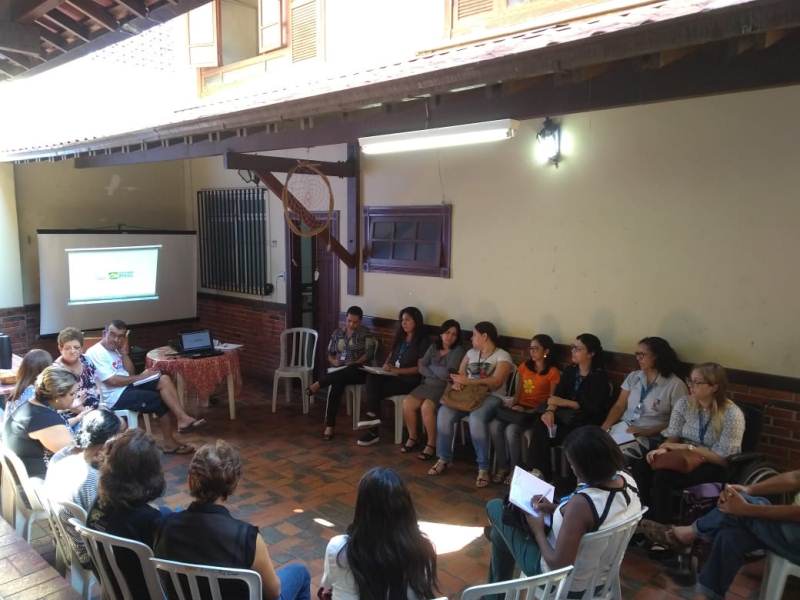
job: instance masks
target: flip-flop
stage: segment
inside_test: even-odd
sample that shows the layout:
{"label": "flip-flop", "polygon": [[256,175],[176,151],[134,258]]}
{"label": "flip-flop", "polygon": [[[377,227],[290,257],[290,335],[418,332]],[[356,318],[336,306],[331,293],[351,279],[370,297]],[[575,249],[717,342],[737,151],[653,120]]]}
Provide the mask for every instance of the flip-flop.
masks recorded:
{"label": "flip-flop", "polygon": [[477,488],[483,488],[487,487],[490,483],[490,478],[489,474],[487,470],[480,469],[477,476],[475,484]]}
{"label": "flip-flop", "polygon": [[162,453],[170,455],[183,455],[190,454],[195,452],[195,448],[193,446],[186,444],[180,444],[172,449],[162,448]]}
{"label": "flip-flop", "polygon": [[195,419],[193,422],[186,426],[178,429],[178,433],[183,434],[190,432],[196,429],[205,425],[207,421],[203,418]]}

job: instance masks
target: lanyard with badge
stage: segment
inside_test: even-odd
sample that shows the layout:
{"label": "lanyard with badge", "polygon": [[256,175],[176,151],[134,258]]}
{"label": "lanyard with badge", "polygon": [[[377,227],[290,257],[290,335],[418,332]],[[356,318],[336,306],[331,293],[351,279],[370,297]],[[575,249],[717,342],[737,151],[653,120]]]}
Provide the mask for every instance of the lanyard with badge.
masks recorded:
{"label": "lanyard with badge", "polygon": [[704,422],[702,414],[699,414],[699,444],[705,444],[704,439],[711,421],[711,416],[709,413],[707,420]]}
{"label": "lanyard with badge", "polygon": [[400,346],[395,363],[395,368],[401,368],[401,360],[403,356],[408,350],[410,348],[410,344],[406,341],[402,341]]}
{"label": "lanyard with badge", "polygon": [[[635,421],[639,419],[644,411],[644,403],[648,395],[657,385],[658,377],[648,384],[646,380],[646,376],[643,376],[644,380],[642,384],[642,390],[640,393],[639,401],[633,411],[633,417],[632,421]],[[656,399],[655,407],[659,401]]]}

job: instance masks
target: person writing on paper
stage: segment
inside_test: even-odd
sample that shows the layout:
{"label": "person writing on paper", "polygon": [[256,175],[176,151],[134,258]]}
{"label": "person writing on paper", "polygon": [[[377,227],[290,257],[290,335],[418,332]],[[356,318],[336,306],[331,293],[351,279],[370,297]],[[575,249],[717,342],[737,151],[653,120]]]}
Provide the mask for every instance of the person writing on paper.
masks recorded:
{"label": "person writing on paper", "polygon": [[359,306],[351,306],[346,313],[345,326],[332,333],[327,351],[327,358],[330,367],[334,369],[323,375],[321,379],[312,383],[306,390],[306,395],[313,396],[321,389],[330,386],[325,409],[323,440],[328,441],[333,439],[337,412],[346,386],[364,384],[367,375],[360,367],[368,362],[367,344],[371,333],[362,325],[363,311]]}
{"label": "person writing on paper", "polygon": [[[640,526],[651,541],[662,546],[679,550],[688,548],[699,538],[712,542],[711,553],[699,573],[698,584],[705,597],[715,600],[722,600],[740,568],[748,561],[748,556],[757,550],[768,550],[796,564],[800,564],[800,495],[794,505],[772,505],[765,495],[793,494],[800,492],[800,470],[793,470],[750,485],[727,485],[719,498],[717,508],[706,514],[691,525],[671,527],[644,519]],[[768,591],[762,598],[772,598]]]}
{"label": "person writing on paper", "polygon": [[[649,519],[667,524],[671,517],[671,492],[702,483],[725,481],[727,477],[727,457],[740,452],[745,426],[744,414],[727,396],[727,376],[723,367],[715,363],[704,363],[693,367],[689,381],[690,396],[679,399],[672,411],[669,424],[663,435],[668,439],[658,447],[647,454],[646,460],[634,463],[633,473],[645,502],[650,508]],[[653,468],[656,457],[672,452],[680,453],[675,458],[687,465],[688,472],[664,468]],[[688,465],[690,461],[694,464],[693,468]]]}
{"label": "person writing on paper", "polygon": [[407,307],[401,310],[398,318],[399,322],[392,348],[383,366],[383,370],[387,375],[368,373],[366,380],[366,395],[368,406],[365,420],[359,421],[358,427],[368,429],[357,441],[358,446],[369,446],[379,442],[380,409],[382,400],[390,396],[405,395],[412,391],[420,382],[418,362],[424,355],[431,342],[425,333],[422,314],[417,307]]}
{"label": "person writing on paper", "polygon": [[146,370],[136,376],[132,360],[129,355],[128,335],[128,327],[123,321],[113,320],[105,327],[101,341],[89,348],[86,354],[96,368],[96,376],[102,396],[102,404],[113,410],[131,410],[143,413],[154,413],[160,417],[158,421],[162,434],[164,445],[161,450],[169,454],[188,454],[194,452],[194,448],[189,445],[180,443],[174,436],[175,428],[180,433],[185,433],[205,424],[205,419],[196,419],[186,413],[181,405],[175,386],[169,376],[165,375],[137,385],[137,382],[158,376],[158,372]]}
{"label": "person writing on paper", "polygon": [[640,369],[630,373],[621,385],[621,390],[617,400],[608,413],[602,427],[608,431],[621,420],[628,426],[623,430],[636,436],[647,451],[656,448],[663,440],[661,433],[668,425],[672,408],[679,399],[688,395],[688,389],[676,372],[680,364],[677,354],[665,339],[658,337],[644,337],[639,343],[635,356]]}
{"label": "person writing on paper", "polygon": [[[564,441],[563,446],[566,457],[577,479],[580,483],[573,493],[560,500],[557,504],[535,495],[531,500],[531,507],[536,509],[537,517],[525,512],[526,531],[505,523],[503,518],[504,502],[500,498],[487,502],[487,512],[490,522],[491,556],[490,560],[489,583],[512,579],[515,562],[528,577],[575,564],[579,545],[584,534],[610,528],[641,513],[642,506],[634,480],[623,470],[624,462],[620,449],[610,436],[598,426],[586,425],[572,431]],[[569,596],[581,597],[592,576],[591,570],[578,568],[574,574]],[[551,515],[552,523],[549,533],[544,522],[547,515]]]}

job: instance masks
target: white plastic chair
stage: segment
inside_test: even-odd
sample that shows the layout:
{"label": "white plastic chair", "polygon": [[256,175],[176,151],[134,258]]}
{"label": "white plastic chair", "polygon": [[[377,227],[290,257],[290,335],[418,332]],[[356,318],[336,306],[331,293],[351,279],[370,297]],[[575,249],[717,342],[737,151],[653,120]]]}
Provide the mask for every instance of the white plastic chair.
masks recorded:
{"label": "white plastic chair", "polygon": [[129,429],[138,429],[138,419],[140,414],[142,415],[145,425],[145,429],[149,435],[151,432],[151,427],[148,413],[139,413],[139,412],[127,409],[113,410],[117,416],[125,419]]}
{"label": "white plastic chair", "polygon": [[573,571],[569,575],[562,594],[557,596],[557,600],[565,600],[575,584],[575,580],[584,581],[576,592],[584,592],[581,600],[622,600],[619,578],[619,570],[630,539],[635,531],[637,525],[647,510],[645,506],[640,513],[611,527],[583,536],[579,545]]}
{"label": "white plastic chair", "polygon": [[473,586],[463,591],[461,595],[461,600],[478,600],[487,595],[504,594],[504,600],[519,600],[521,594],[524,590],[526,600],[532,600],[536,598],[560,598],[566,595],[566,584],[568,576],[573,571],[573,566],[569,566],[539,575],[500,582]]}
{"label": "white plastic chair", "polygon": [[281,355],[279,368],[274,371],[273,382],[272,412],[276,413],[276,407],[278,387],[278,383],[281,378],[285,379],[285,392],[286,402],[289,403],[291,387],[289,379],[296,378],[301,380],[301,393],[303,401],[303,414],[309,414],[309,398],[305,393],[305,389],[312,383],[318,334],[315,330],[307,328],[289,328],[282,332],[280,338],[280,349]]}
{"label": "white plastic chair", "polygon": [[150,600],[163,600],[164,594],[159,582],[155,567],[150,561],[153,556],[152,550],[143,543],[100,532],[87,527],[74,518],[70,518],[68,523],[75,528],[84,540],[103,589],[104,598],[108,600],[148,600],[141,598],[134,598],[127,580],[120,567],[115,553],[115,549],[124,549],[134,554],[138,559]]}
{"label": "white plastic chair", "polygon": [[69,501],[57,501],[47,498],[45,494],[40,494],[41,503],[47,508],[55,539],[57,552],[61,553],[71,586],[86,600],[92,598],[92,589],[97,581],[92,571],[84,568],[81,564],[78,555],[78,544],[84,546],[77,531],[76,532],[66,520],[74,518],[81,524],[85,524],[87,513],[80,505]]}
{"label": "white plastic chair", "polygon": [[402,436],[404,423],[403,414],[403,400],[406,395],[395,395],[388,397],[388,400],[394,403],[394,443],[398,445],[402,443]]}
{"label": "white plastic chair", "polygon": [[156,558],[150,558],[165,585],[161,586],[167,589],[166,582],[168,576],[179,600],[188,600],[185,593],[187,584],[190,594],[188,598],[192,600],[203,600],[198,583],[201,579],[206,581],[211,594],[212,600],[224,600],[220,588],[220,581],[240,581],[248,587],[248,600],[262,600],[262,583],[260,575],[256,571],[245,569],[223,568],[210,566],[198,565]]}
{"label": "white plastic chair", "polygon": [[46,508],[40,502],[38,490],[43,483],[40,478],[29,478],[25,466],[16,454],[4,445],[0,450],[2,456],[4,485],[13,493],[14,519],[15,531],[28,542],[32,542],[32,527],[35,522],[49,519]]}
{"label": "white plastic chair", "polygon": [[783,597],[786,581],[789,576],[800,577],[800,566],[768,550],[759,598],[761,600],[776,600]]}

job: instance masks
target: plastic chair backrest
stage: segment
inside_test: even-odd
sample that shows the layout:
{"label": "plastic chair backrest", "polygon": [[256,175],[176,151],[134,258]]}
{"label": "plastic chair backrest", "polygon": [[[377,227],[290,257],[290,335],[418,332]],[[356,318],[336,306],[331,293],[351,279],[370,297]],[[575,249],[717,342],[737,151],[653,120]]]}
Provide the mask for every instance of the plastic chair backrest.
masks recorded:
{"label": "plastic chair backrest", "polygon": [[480,600],[483,596],[504,595],[504,600],[519,600],[521,593],[525,590],[525,600],[531,600],[538,598],[559,598],[565,594],[567,579],[574,567],[569,566],[539,575],[500,582],[474,586],[462,591],[461,600]]}
{"label": "plastic chair backrest", "polygon": [[3,469],[6,470],[14,486],[14,493],[16,502],[21,503],[22,507],[29,511],[44,511],[45,507],[41,503],[37,492],[37,488],[32,479],[28,477],[27,471],[22,461],[12,450],[4,446],[0,450],[3,461]]}
{"label": "plastic chair backrest", "polygon": [[304,367],[313,369],[315,360],[315,356],[318,334],[315,330],[308,328],[290,328],[284,330],[281,334],[281,354],[280,367]]}
{"label": "plastic chair backrest", "polygon": [[368,335],[365,341],[365,352],[367,356],[367,365],[375,365],[380,348],[380,339],[377,337],[372,335]]}
{"label": "plastic chair backrest", "polygon": [[163,600],[164,594],[160,586],[154,565],[149,561],[153,556],[152,550],[143,543],[123,538],[91,529],[82,524],[76,518],[71,518],[68,522],[83,538],[104,591],[104,597],[110,600],[147,600],[134,597],[129,583],[119,564],[115,550],[122,549],[134,554],[138,560],[150,600]]}
{"label": "plastic chair backrest", "polygon": [[[570,592],[579,592],[584,591],[584,599],[610,597],[611,592],[618,583],[620,566],[629,542],[639,522],[647,510],[645,506],[641,512],[611,527],[585,535],[581,539],[572,573],[569,575],[566,590],[563,597]],[[572,590],[575,579],[582,580],[588,575],[585,586],[581,585],[582,589]]]}
{"label": "plastic chair backrest", "polygon": [[60,501],[48,499],[48,513],[50,518],[51,528],[58,531],[58,535],[62,540],[69,552],[68,556],[72,559],[87,555],[88,550],[82,540],[80,535],[69,522],[70,519],[76,519],[80,524],[85,525],[87,513],[83,507],[71,501]]}
{"label": "plastic chair backrest", "polygon": [[[180,600],[207,600],[207,595],[201,593],[200,584],[209,590],[212,600],[224,600],[220,587],[220,581],[241,581],[248,587],[248,600],[262,600],[262,583],[260,575],[256,571],[245,569],[224,568],[192,564],[156,558],[150,558],[165,585],[163,589],[168,589],[166,581],[170,582],[175,594],[172,598],[176,596]],[[185,595],[188,587],[189,595]]]}
{"label": "plastic chair backrest", "polygon": [[516,365],[512,365],[512,373],[507,382],[506,387],[506,396],[515,396],[518,383],[518,375],[519,371]]}

